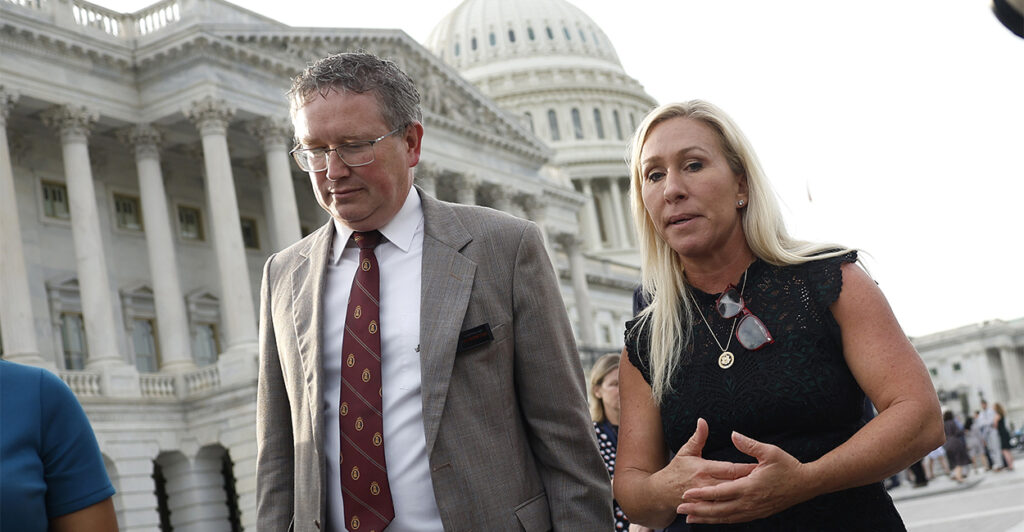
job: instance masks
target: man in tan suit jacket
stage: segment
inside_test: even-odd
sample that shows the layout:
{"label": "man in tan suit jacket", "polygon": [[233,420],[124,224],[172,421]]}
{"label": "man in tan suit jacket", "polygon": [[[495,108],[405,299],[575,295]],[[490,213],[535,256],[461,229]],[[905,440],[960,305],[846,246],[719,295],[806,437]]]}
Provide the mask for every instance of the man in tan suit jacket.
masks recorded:
{"label": "man in tan suit jacket", "polygon": [[[325,352],[325,316],[343,316],[345,312],[325,308],[325,280],[338,234],[380,229],[416,203],[422,208],[419,314],[417,352],[400,352],[418,366],[422,424],[425,490],[433,520],[393,521],[386,531],[425,530],[466,531],[527,530],[603,531],[613,527],[608,477],[598,453],[586,405],[584,379],[560,291],[536,225],[491,209],[440,202],[412,186],[412,168],[418,163],[422,136],[417,93],[406,76],[391,63],[363,53],[333,55],[314,64],[297,78],[291,93],[299,165],[308,170],[319,202],[332,216],[333,221],[266,261],[261,292],[260,367],[258,394],[257,522],[260,532],[347,530],[331,510],[342,503],[328,496],[326,472],[339,448],[325,449],[325,425],[339,422],[326,414],[324,363],[341,353]],[[381,328],[410,326],[385,320],[387,297],[381,297]],[[385,447],[388,465],[403,449],[389,448],[385,423]],[[388,419],[389,382],[383,382],[384,418]],[[402,499],[395,498],[395,515],[403,515]]]}

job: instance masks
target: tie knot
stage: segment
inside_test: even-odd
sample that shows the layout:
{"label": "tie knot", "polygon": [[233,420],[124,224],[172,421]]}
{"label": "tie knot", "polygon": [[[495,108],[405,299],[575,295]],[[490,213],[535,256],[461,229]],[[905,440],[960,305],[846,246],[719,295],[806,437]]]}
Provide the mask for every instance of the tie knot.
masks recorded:
{"label": "tie knot", "polygon": [[351,237],[360,249],[374,249],[379,244],[382,237],[381,233],[376,230],[366,232],[353,232]]}

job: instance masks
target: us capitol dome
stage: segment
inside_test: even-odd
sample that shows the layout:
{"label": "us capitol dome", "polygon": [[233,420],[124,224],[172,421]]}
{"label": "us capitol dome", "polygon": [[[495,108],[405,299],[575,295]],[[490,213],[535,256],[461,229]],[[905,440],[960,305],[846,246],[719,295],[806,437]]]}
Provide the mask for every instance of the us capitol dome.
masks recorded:
{"label": "us capitol dome", "polygon": [[640,83],[626,73],[609,38],[587,14],[566,0],[466,0],[444,17],[429,35],[426,46],[504,109],[521,118],[525,126],[553,150],[552,171],[571,181],[576,190],[591,198],[581,215],[580,224],[588,252],[607,259],[638,266],[639,260],[628,207],[629,180],[624,160],[626,144],[639,121],[657,102],[645,92]]}

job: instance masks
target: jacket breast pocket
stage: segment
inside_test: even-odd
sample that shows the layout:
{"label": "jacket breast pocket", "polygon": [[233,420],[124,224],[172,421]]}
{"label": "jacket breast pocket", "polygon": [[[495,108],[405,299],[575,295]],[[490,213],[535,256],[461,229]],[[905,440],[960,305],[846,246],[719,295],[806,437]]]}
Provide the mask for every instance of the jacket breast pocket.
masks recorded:
{"label": "jacket breast pocket", "polygon": [[528,532],[546,532],[552,530],[550,512],[546,493],[542,493],[530,499],[517,507],[515,511],[515,515],[519,521],[523,531]]}

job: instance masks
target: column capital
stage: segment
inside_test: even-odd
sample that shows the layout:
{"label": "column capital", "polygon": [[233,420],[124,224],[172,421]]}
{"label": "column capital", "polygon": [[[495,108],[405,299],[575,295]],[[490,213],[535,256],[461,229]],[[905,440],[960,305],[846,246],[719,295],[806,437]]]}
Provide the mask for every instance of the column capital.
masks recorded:
{"label": "column capital", "polygon": [[4,127],[10,112],[19,98],[19,93],[0,84],[0,127]]}
{"label": "column capital", "polygon": [[564,248],[566,252],[571,254],[579,250],[584,241],[577,234],[568,232],[561,232],[554,235],[554,241],[556,242]]}
{"label": "column capital", "polygon": [[160,132],[151,124],[143,123],[118,130],[116,135],[120,142],[134,147],[136,158],[159,158],[159,148],[162,138]]}
{"label": "column capital", "polygon": [[272,117],[268,116],[251,121],[245,125],[248,132],[259,139],[265,149],[275,147],[279,147],[283,144],[286,148],[292,141],[294,137],[292,122],[287,117]]}
{"label": "column capital", "polygon": [[185,109],[184,113],[196,126],[202,135],[211,134],[225,134],[228,125],[235,113],[235,109],[227,104],[225,100],[215,98],[211,96],[207,96],[193,102]]}
{"label": "column capital", "polygon": [[462,173],[452,175],[452,181],[453,185],[460,189],[471,189],[475,190],[480,184],[480,180],[475,175]]}
{"label": "column capital", "polygon": [[516,194],[506,186],[495,183],[486,182],[479,185],[479,189],[490,201],[494,205],[503,204],[507,206]]}
{"label": "column capital", "polygon": [[48,109],[42,113],[42,120],[48,126],[59,130],[63,142],[76,141],[86,142],[92,127],[98,119],[98,114],[84,106],[58,105]]}
{"label": "column capital", "polygon": [[546,212],[546,204],[542,198],[541,194],[523,192],[516,195],[514,199],[527,213],[529,217],[535,221],[543,217]]}

